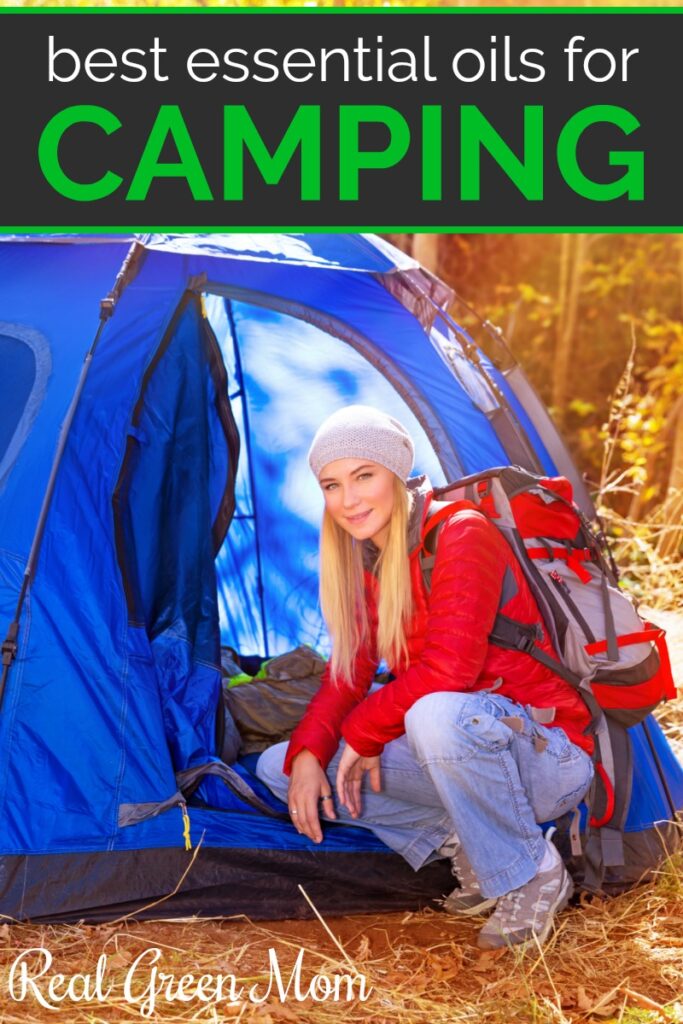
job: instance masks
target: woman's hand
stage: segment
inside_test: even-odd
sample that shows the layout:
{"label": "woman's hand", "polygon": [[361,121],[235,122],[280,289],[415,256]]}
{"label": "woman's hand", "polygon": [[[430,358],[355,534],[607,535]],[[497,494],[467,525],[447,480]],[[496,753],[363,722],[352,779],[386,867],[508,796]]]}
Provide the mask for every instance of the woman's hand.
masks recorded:
{"label": "woman's hand", "polygon": [[291,819],[298,831],[317,843],[322,842],[322,832],[319,815],[321,810],[326,817],[333,819],[337,817],[334,807],[330,783],[317,758],[311,751],[304,749],[293,758],[288,793],[288,806]]}
{"label": "woman's hand", "polygon": [[363,775],[367,770],[370,774],[370,788],[375,792],[381,792],[381,783],[380,760],[379,756],[367,757],[362,757],[347,743],[341,757],[337,773],[336,784],[337,791],[340,802],[348,809],[353,819],[361,814],[361,786]]}

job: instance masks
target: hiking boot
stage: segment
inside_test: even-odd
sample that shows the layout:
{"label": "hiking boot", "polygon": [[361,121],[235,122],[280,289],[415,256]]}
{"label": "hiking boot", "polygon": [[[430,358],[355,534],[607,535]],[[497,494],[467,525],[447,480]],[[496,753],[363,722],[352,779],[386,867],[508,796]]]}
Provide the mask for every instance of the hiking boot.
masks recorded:
{"label": "hiking boot", "polygon": [[546,840],[553,853],[554,865],[549,869],[539,873],[523,886],[499,897],[495,911],[480,931],[477,942],[480,949],[495,949],[534,942],[534,938],[541,944],[546,940],[552,928],[555,914],[564,908],[573,894],[573,883],[555,847]]}
{"label": "hiking boot", "polygon": [[458,841],[455,838],[440,848],[439,852],[451,860],[451,871],[460,883],[443,901],[443,907],[448,913],[464,916],[472,916],[485,913],[493,908],[497,902],[497,898],[487,898],[481,892],[477,878]]}

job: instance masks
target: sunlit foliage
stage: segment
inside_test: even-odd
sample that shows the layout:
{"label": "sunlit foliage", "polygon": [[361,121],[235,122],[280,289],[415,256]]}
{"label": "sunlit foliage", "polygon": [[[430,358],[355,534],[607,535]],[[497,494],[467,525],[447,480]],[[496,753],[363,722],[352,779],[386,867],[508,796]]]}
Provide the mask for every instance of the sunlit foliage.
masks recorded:
{"label": "sunlit foliage", "polygon": [[[501,327],[515,358],[521,363],[552,412],[599,502],[623,520],[614,529],[630,536],[628,523],[644,527],[658,557],[675,561],[683,555],[683,249],[681,236],[665,234],[540,235],[433,235],[432,266],[479,313]],[[482,339],[482,332],[468,310],[456,302],[452,311]],[[412,236],[392,236],[403,248],[416,249]],[[427,235],[418,238],[420,252],[428,255]],[[628,554],[634,557],[641,535]]]}

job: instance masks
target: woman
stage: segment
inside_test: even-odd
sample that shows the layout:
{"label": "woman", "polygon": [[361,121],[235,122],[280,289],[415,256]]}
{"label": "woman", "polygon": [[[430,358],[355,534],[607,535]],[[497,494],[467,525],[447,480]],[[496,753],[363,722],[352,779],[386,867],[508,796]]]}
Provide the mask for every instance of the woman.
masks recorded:
{"label": "woman", "polygon": [[[572,895],[572,884],[556,849],[537,824],[565,813],[580,801],[592,780],[591,740],[584,735],[590,716],[580,696],[562,679],[524,653],[494,647],[487,639],[499,610],[520,622],[539,623],[542,617],[508,543],[476,507],[465,502],[444,521],[439,533],[430,594],[426,593],[418,555],[432,492],[424,479],[408,480],[414,457],[413,441],[398,420],[369,407],[357,405],[338,410],[318,428],[308,458],[321,487],[325,503],[321,537],[321,602],[334,647],[321,687],[289,742],[269,749],[259,759],[257,775],[287,803],[294,826],[317,844],[323,840],[319,814],[369,828],[416,869],[439,856],[450,856],[460,885],[444,903],[454,913],[473,914],[496,908],[479,933],[478,946],[488,949],[546,939],[554,919]],[[393,681],[370,688],[381,658],[393,669]],[[540,645],[555,657],[546,635]],[[336,778],[337,808],[329,780]]]}

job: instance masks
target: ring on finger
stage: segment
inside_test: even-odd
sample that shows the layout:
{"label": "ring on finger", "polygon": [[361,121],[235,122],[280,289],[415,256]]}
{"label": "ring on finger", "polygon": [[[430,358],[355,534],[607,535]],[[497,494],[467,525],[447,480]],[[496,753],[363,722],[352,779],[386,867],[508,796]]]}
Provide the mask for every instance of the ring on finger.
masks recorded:
{"label": "ring on finger", "polygon": [[290,815],[294,816],[298,815],[298,811],[296,809],[292,809],[290,812]]}

